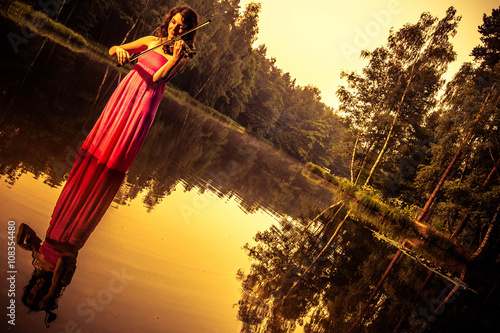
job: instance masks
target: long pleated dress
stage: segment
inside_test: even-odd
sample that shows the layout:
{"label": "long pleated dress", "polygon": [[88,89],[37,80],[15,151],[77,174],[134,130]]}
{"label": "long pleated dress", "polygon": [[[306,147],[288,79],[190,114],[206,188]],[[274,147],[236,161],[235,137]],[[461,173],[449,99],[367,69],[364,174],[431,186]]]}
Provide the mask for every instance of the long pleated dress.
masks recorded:
{"label": "long pleated dress", "polygon": [[165,82],[157,83],[153,82],[153,74],[167,62],[167,58],[152,50],[140,59],[118,86],[111,97],[93,128],[84,142],[54,209],[45,240],[39,249],[48,262],[55,266],[59,257],[65,253],[76,253],[84,244],[101,219],[111,203],[133,161],[136,157],[145,139],[154,118],[165,89]]}

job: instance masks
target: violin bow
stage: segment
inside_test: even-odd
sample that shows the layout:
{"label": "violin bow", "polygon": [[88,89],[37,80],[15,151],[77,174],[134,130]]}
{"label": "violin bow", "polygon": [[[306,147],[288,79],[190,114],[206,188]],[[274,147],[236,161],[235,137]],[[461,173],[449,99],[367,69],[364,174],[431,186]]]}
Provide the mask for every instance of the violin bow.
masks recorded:
{"label": "violin bow", "polygon": [[[174,43],[178,41],[184,36],[188,35],[190,33],[211,23],[211,20],[207,20],[207,21],[185,32],[174,38],[160,44],[154,47],[144,51],[135,55],[129,59],[129,63],[141,57],[157,48],[170,43]],[[121,67],[122,65],[117,63],[116,67]]]}

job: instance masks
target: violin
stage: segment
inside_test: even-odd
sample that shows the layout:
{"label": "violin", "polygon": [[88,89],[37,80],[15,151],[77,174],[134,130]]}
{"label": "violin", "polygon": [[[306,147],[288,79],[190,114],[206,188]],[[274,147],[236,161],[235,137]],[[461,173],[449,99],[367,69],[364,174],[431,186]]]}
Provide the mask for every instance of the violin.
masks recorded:
{"label": "violin", "polygon": [[[183,57],[186,58],[193,58],[196,53],[194,46],[194,44],[192,41],[188,43],[188,42],[184,41],[186,42],[183,45],[183,49],[180,51],[183,53]],[[167,44],[163,45],[163,51],[164,53],[169,55],[173,55],[173,43],[169,44]]]}
{"label": "violin", "polygon": [[[205,26],[209,24],[212,20],[207,20],[206,22],[195,27],[183,33],[172,40],[169,40],[156,46],[152,48],[142,52],[130,58],[129,63],[141,57],[155,49],[161,46],[163,47],[164,52],[170,52],[169,49],[173,48],[173,43],[179,40],[184,36],[192,32],[193,31]],[[183,49],[185,49],[184,56],[192,57],[195,54],[194,49],[194,45],[188,45],[185,42]],[[117,64],[116,67],[121,67],[121,64]],[[166,47],[167,51],[165,51]]]}

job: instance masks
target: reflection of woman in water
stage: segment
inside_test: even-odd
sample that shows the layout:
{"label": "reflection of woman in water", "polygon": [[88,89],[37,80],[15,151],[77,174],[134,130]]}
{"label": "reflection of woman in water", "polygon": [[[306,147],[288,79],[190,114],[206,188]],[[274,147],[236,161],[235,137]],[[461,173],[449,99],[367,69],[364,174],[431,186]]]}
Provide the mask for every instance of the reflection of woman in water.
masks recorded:
{"label": "reflection of woman in water", "polygon": [[123,172],[111,169],[102,163],[98,163],[97,158],[93,155],[80,153],[58,200],[43,242],[30,227],[25,224],[20,225],[17,235],[17,243],[24,249],[32,251],[34,271],[31,280],[25,288],[22,300],[24,304],[34,311],[45,310],[48,315],[46,319],[48,323],[56,317],[52,312],[57,306],[57,299],[61,294],[63,288],[69,284],[76,267],[76,259],[79,251],[99,222],[114,198],[125,176]]}
{"label": "reflection of woman in water", "polygon": [[[76,267],[76,259],[78,252],[97,225],[111,203],[123,180],[145,139],[163,95],[166,83],[189,61],[184,52],[185,43],[190,44],[194,41],[196,32],[192,32],[170,46],[155,49],[142,57],[118,86],[112,95],[99,118],[83,144],[52,214],[50,224],[43,242],[30,227],[24,224],[20,226],[17,237],[18,243],[22,248],[32,251],[35,270],[23,296],[23,302],[35,311],[45,310],[49,316],[48,323],[55,318],[51,310],[56,309],[56,301],[64,287],[68,285]],[[130,53],[137,53],[154,47],[167,40],[175,38],[198,24],[197,13],[188,6],[180,6],[171,9],[156,32],[156,36],[148,36],[120,46],[110,47],[109,54],[117,57],[119,63],[123,64],[129,61]]]}
{"label": "reflection of woman in water", "polygon": [[[77,251],[71,250],[68,245],[65,250],[60,246],[60,257],[50,257],[42,247],[48,244],[47,238],[43,245],[41,240],[31,228],[25,224],[21,224],[18,231],[17,238],[17,242],[22,248],[32,251],[33,262],[32,263],[35,269],[28,284],[24,289],[24,293],[21,301],[33,311],[45,310],[47,314],[46,319],[46,325],[55,319],[55,314],[51,311],[57,308],[57,299],[61,294],[63,288],[67,286],[70,282],[76,267],[76,261]],[[53,259],[56,259],[55,264]]]}

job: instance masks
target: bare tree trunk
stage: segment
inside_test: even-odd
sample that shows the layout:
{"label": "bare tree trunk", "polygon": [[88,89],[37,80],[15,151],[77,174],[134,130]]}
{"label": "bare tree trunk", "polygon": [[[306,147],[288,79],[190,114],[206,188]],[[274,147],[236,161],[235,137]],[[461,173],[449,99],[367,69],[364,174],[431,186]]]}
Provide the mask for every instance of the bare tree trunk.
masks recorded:
{"label": "bare tree trunk", "polygon": [[73,6],[70,12],[66,18],[65,22],[64,20],[64,25],[68,25],[67,24],[69,20],[73,14],[75,10],[78,5],[79,1],[75,1]]}
{"label": "bare tree trunk", "polygon": [[351,177],[351,182],[354,183],[354,163],[356,151],[360,136],[360,132],[359,130],[355,141],[355,142],[352,154],[350,169]]}
{"label": "bare tree trunk", "polygon": [[[366,154],[363,163],[363,164],[361,168],[357,178],[356,177],[356,181],[354,181],[354,166],[355,156],[358,144],[361,134],[361,129],[358,131],[355,143],[353,150],[351,162],[351,183],[352,181],[355,185],[356,184],[362,169],[365,161],[366,161]],[[371,114],[374,108],[374,101],[375,99],[374,94],[374,89],[372,89],[372,98],[370,108],[367,112],[369,116]],[[368,123],[368,119],[366,119],[363,123],[362,128],[365,128],[367,123]]]}
{"label": "bare tree trunk", "polygon": [[[303,275],[305,275],[310,269],[314,264],[320,257],[328,247],[331,243],[338,233],[340,229],[349,216],[350,212],[350,209],[346,214],[344,218],[339,224],[336,229],[334,233],[330,238],[328,242],[323,248],[322,250],[316,257],[313,261],[302,274]],[[291,291],[297,282],[296,281],[290,290]]]}
{"label": "bare tree trunk", "polygon": [[[453,297],[460,287],[459,285],[455,285],[455,286],[450,292],[447,296],[435,310],[434,312],[433,310],[432,316],[433,317],[436,315],[441,313],[443,311],[441,310],[447,303],[452,302],[449,300]],[[465,276],[465,268],[462,272],[460,279],[462,282]],[[432,318],[428,319],[432,322]]]}
{"label": "bare tree trunk", "polygon": [[367,150],[366,149],[365,157],[364,157],[357,175],[356,179],[354,183],[355,185],[357,184],[359,180],[366,163],[368,156],[372,149],[375,144],[375,141],[371,141],[371,142]]}
{"label": "bare tree trunk", "polygon": [[125,36],[121,44],[124,44],[126,41],[128,37],[131,32],[135,27],[137,24],[139,20],[147,9],[150,2],[150,0],[148,0],[145,5],[141,13],[139,14],[134,23]]}
{"label": "bare tree trunk", "polygon": [[136,27],[138,28],[136,29],[132,38],[132,40],[136,40],[137,38],[138,33],[140,29],[139,29],[141,22],[137,23],[140,24]]}
{"label": "bare tree trunk", "polygon": [[[93,107],[95,106],[100,96],[101,91],[108,75],[109,71],[109,67],[106,67],[105,73],[98,90],[97,94],[93,103]],[[105,23],[100,35],[98,42],[101,43],[102,39],[107,28],[110,16],[112,11],[110,10],[108,13]]]}
{"label": "bare tree trunk", "polygon": [[494,282],[492,288],[491,287],[490,291],[483,302],[483,305],[486,304],[493,293],[497,288],[497,286],[496,282]]}
{"label": "bare tree trunk", "polygon": [[438,202],[438,200],[435,200],[432,204],[425,216],[423,218],[421,222],[422,223],[427,223],[432,215],[433,211],[435,208]]}
{"label": "bare tree trunk", "polygon": [[[47,68],[50,61],[52,57],[54,50],[56,46],[56,43],[53,43],[53,45],[45,63],[44,69]],[[64,0],[59,9],[57,16],[56,15],[55,21],[57,21],[58,20],[63,8],[66,3],[67,0]],[[45,42],[47,39],[44,42],[45,45]]]}
{"label": "bare tree trunk", "polygon": [[[8,111],[13,104],[18,95],[24,86],[25,82],[31,71],[34,65],[41,53],[45,45],[49,38],[45,37],[44,41],[43,41],[41,46],[32,62],[31,62],[30,66],[28,70],[24,76],[22,81],[17,91],[14,95],[9,105],[6,109],[5,111]],[[54,21],[57,21],[62,10],[66,2],[66,0],[64,0],[60,7],[57,15],[54,19]]]}
{"label": "bare tree trunk", "polygon": [[338,202],[328,207],[320,213],[313,219],[312,219],[304,229],[304,230],[308,230],[310,226],[328,211],[334,208],[337,208],[336,212],[333,218],[332,216],[332,218],[333,220],[335,216],[340,210],[343,207],[344,203]]}
{"label": "bare tree trunk", "polygon": [[500,205],[498,205],[495,213],[491,221],[488,229],[484,238],[480,245],[476,251],[469,259],[469,260],[473,260],[477,258],[484,248],[490,236],[491,232],[500,212]]}
{"label": "bare tree trunk", "polygon": [[98,41],[100,44],[102,41],[102,39],[107,28],[110,16],[112,12],[112,10],[111,9],[108,13],[106,20],[103,27],[99,38]]}
{"label": "bare tree trunk", "polygon": [[[434,190],[428,199],[422,210],[417,218],[417,221],[420,222],[429,209],[430,206],[435,199],[444,182],[447,178],[449,173],[457,160],[463,148],[467,142],[471,135],[473,129],[471,128],[462,142],[441,178],[436,186]],[[496,83],[491,87],[491,88],[483,103],[481,108],[473,123],[476,123],[479,119],[485,107],[485,105],[489,98],[494,88]]]}
{"label": "bare tree trunk", "polygon": [[[202,86],[194,96],[195,99],[197,99],[199,95],[200,95],[207,85],[214,75],[215,74],[219,71],[222,65],[222,61],[221,64],[218,65],[216,69],[215,69],[210,73],[208,78],[207,78]],[[220,58],[222,58],[221,61],[227,56],[228,51],[226,51],[224,55]]]}
{"label": "bare tree trunk", "polygon": [[462,172],[461,177],[460,175],[459,183],[462,183],[464,178],[467,167],[467,160],[465,160],[465,164],[463,169]]}
{"label": "bare tree trunk", "polygon": [[388,143],[392,135],[396,122],[398,116],[400,112],[406,95],[409,87],[415,75],[413,74],[415,66],[415,61],[412,66],[412,69],[406,86],[402,96],[395,115],[394,116],[393,121],[390,128],[389,133],[388,133],[383,146],[374,164],[371,169],[367,179],[366,180],[364,185],[368,185],[369,182],[373,174],[381,160],[383,155],[387,149]]}
{"label": "bare tree trunk", "polygon": [[225,62],[224,61],[227,56],[228,56],[230,49],[229,49],[224,52],[219,61],[219,65],[210,73],[208,78],[205,81],[203,85],[193,97],[196,99],[198,98],[198,97],[205,88],[210,80],[214,77],[214,74],[218,73],[220,69]]}
{"label": "bare tree trunk", "polygon": [[377,157],[377,158],[371,169],[367,178],[365,181],[364,185],[368,185],[369,182],[374,172],[381,160],[383,155],[385,152],[387,148],[390,137],[391,138],[392,134],[396,121],[399,111],[394,117],[388,135],[387,135],[383,146]]}
{"label": "bare tree trunk", "polygon": [[100,95],[102,88],[103,87],[109,72],[109,68],[107,65],[106,70],[104,76],[98,89],[98,91],[94,101],[93,106],[95,106],[100,96]]}
{"label": "bare tree trunk", "polygon": [[[491,148],[491,147],[489,148],[490,156],[492,161],[495,162],[495,159],[492,153]],[[500,173],[499,175],[498,168],[496,172],[498,178],[500,178]],[[497,143],[498,145],[498,142]]]}
{"label": "bare tree trunk", "polygon": [[[139,20],[147,9],[150,2],[150,0],[148,0],[145,5],[143,9],[136,19],[134,23],[125,36],[121,43],[122,44],[124,44],[132,30],[134,29],[137,24]],[[109,73],[109,67],[106,67],[106,70],[98,90],[96,97],[94,101],[93,106],[95,106],[100,96],[101,91],[103,87]],[[99,43],[101,41],[108,23],[110,17],[111,11],[108,14],[104,27],[99,39]]]}
{"label": "bare tree trunk", "polygon": [[294,282],[294,283],[288,291],[284,298],[277,302],[276,302],[274,306],[276,306],[281,303],[281,305],[290,294],[292,290],[293,290],[300,280],[302,276],[304,276],[321,256],[324,252],[329,246],[335,237],[338,233],[340,229],[349,216],[349,215],[351,211],[349,210],[346,214],[344,218],[339,224],[333,235],[332,235],[327,243],[313,261],[306,269],[301,275],[298,280]]}

